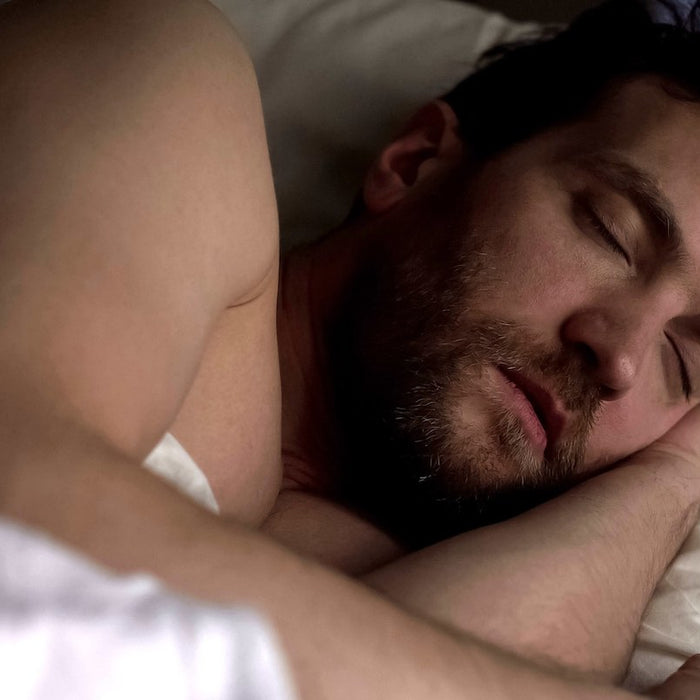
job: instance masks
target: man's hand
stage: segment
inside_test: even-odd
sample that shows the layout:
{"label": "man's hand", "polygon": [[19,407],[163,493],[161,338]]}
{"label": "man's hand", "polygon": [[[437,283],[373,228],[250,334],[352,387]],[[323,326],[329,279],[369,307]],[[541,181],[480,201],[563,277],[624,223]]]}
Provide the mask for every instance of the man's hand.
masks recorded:
{"label": "man's hand", "polygon": [[686,661],[681,668],[662,684],[651,691],[650,696],[662,700],[696,700],[700,695],[700,655],[695,655]]}

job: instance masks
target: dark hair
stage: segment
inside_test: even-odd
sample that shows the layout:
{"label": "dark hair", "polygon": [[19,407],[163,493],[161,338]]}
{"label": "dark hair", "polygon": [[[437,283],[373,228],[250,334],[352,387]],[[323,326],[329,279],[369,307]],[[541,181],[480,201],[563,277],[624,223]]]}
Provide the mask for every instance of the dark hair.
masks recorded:
{"label": "dark hair", "polygon": [[700,99],[700,34],[695,31],[700,25],[700,1],[682,14],[672,1],[657,0],[656,5],[662,7],[673,23],[656,23],[643,3],[637,0],[609,0],[601,5],[582,14],[566,29],[557,33],[545,30],[544,35],[493,48],[483,56],[476,72],[466,78],[442,98],[451,106],[459,119],[461,132],[476,157],[487,157],[549,128],[582,117],[614,81],[643,74],[655,74],[668,79],[685,99]]}

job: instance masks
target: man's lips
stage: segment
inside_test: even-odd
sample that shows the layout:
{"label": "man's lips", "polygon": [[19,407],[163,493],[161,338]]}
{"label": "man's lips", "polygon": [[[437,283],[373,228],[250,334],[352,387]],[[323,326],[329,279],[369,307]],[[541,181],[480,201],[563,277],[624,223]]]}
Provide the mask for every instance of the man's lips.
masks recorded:
{"label": "man's lips", "polygon": [[[540,423],[545,435],[545,444],[542,448],[551,447],[556,444],[566,424],[566,412],[560,399],[549,392],[542,386],[519,372],[499,365],[499,370],[512,385],[527,399]],[[536,425],[532,430],[537,433]]]}

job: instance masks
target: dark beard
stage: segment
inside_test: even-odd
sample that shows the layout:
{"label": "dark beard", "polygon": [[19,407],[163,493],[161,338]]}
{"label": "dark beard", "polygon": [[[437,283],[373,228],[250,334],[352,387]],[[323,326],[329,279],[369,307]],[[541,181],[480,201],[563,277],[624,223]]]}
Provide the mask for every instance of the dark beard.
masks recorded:
{"label": "dark beard", "polygon": [[[483,255],[473,244],[458,249],[447,239],[432,246],[413,244],[397,259],[396,254],[378,251],[355,282],[328,331],[335,404],[341,436],[342,499],[411,548],[420,547],[462,532],[509,518],[557,495],[581,479],[578,473],[589,433],[600,401],[599,390],[587,383],[581,358],[542,347],[527,330],[507,321],[474,317],[467,304],[471,297],[488,292],[490,282]],[[565,441],[542,460],[534,458],[517,418],[494,407],[492,424],[484,440],[465,440],[456,426],[458,407],[487,364],[503,366],[544,377],[578,419]]]}

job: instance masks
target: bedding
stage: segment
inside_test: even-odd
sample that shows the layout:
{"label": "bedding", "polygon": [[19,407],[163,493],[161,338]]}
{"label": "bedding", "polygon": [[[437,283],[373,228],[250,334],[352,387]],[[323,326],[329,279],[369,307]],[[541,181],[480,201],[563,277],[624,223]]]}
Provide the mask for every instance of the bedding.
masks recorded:
{"label": "bedding", "polygon": [[686,22],[695,0],[665,0],[646,0],[645,3],[651,15],[657,22],[666,23],[674,23],[677,15],[681,21]]}
{"label": "bedding", "polygon": [[0,657],[2,661],[0,696],[9,700],[137,700],[206,698],[212,700],[292,700],[296,697],[277,641],[267,622],[251,610],[200,603],[168,592],[153,578],[145,575],[114,576],[41,534],[0,518]]}
{"label": "bedding", "polygon": [[237,27],[252,54],[261,89],[280,216],[283,248],[312,239],[338,225],[348,212],[364,172],[376,151],[418,106],[447,90],[472,70],[479,55],[488,47],[535,31],[535,25],[511,22],[502,16],[469,4],[440,0],[214,0]]}
{"label": "bedding", "polygon": [[205,475],[176,438],[170,432],[166,434],[148,456],[144,462],[144,466],[152,472],[164,479],[205,508],[214,513],[219,513],[219,507]]}
{"label": "bedding", "polygon": [[[442,0],[214,0],[238,28],[251,52],[259,77],[279,206],[283,248],[288,248],[327,232],[344,218],[351,205],[363,173],[375,153],[417,106],[449,89],[473,68],[478,56],[489,46],[534,32],[535,25],[515,22],[471,4]],[[656,591],[639,632],[626,684],[632,689],[644,689],[665,679],[690,655],[700,650],[700,528],[696,528]],[[653,2],[661,20],[670,18],[659,2]],[[677,0],[680,10],[688,2]]]}

